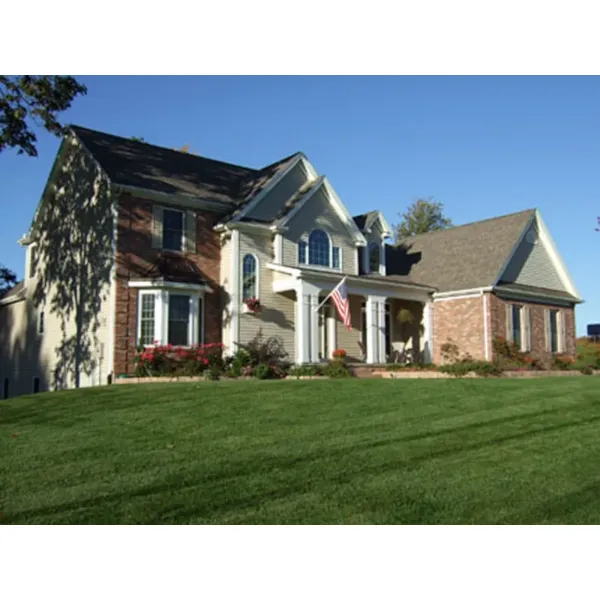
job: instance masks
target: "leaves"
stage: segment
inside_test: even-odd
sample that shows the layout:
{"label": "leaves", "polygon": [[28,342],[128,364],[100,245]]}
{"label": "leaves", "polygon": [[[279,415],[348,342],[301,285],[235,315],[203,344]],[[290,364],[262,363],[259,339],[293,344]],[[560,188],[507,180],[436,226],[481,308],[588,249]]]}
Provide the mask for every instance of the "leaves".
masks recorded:
{"label": "leaves", "polygon": [[452,226],[452,221],[443,214],[443,204],[440,202],[434,202],[431,197],[427,199],[418,199],[401,215],[402,219],[401,223],[395,227],[396,231],[396,239],[399,241],[405,238],[433,231],[445,229]]}
{"label": "leaves", "polygon": [[16,274],[5,266],[0,263],[0,296],[1,296],[16,284]]}
{"label": "leaves", "polygon": [[68,109],[76,96],[87,94],[87,87],[70,76],[34,76],[26,75],[17,77],[0,76],[0,152],[6,148],[18,148],[18,154],[26,153],[30,156],[37,156],[37,137],[30,127],[32,123],[58,136],[64,134],[64,127],[57,121],[57,114]]}

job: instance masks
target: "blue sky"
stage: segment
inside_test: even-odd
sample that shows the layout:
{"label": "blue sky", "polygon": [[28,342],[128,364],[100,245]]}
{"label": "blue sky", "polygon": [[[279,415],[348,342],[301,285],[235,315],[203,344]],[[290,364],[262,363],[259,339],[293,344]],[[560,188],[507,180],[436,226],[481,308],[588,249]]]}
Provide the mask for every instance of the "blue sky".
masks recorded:
{"label": "blue sky", "polygon": [[[600,234],[593,231],[600,211],[600,77],[341,77],[83,77],[89,95],[78,99],[61,120],[125,136],[141,136],[151,143],[176,148],[188,144],[193,153],[257,168],[299,150],[305,153],[320,173],[327,175],[352,214],[379,207],[391,223],[418,196],[431,196],[444,203],[446,214],[458,224],[534,207],[539,208],[586,304],[577,309],[577,333],[583,333],[588,322],[600,322],[600,281],[595,276]],[[0,261],[23,276],[24,252],[16,241],[28,228],[60,143],[58,139],[40,130],[37,159],[8,150],[0,153],[0,199],[5,210],[0,226]]]}

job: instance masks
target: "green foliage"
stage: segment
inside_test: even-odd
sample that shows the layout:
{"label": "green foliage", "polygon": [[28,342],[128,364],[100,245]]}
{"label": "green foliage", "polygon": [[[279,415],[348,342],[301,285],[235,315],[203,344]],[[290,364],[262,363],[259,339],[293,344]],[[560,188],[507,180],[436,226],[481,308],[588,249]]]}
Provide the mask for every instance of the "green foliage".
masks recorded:
{"label": "green foliage", "polygon": [[268,364],[264,363],[260,363],[255,367],[253,372],[254,376],[258,379],[266,379],[270,378],[271,370]]}
{"label": "green foliage", "polygon": [[16,284],[16,274],[5,266],[0,263],[0,296],[1,296]]}
{"label": "green foliage", "polygon": [[592,367],[588,365],[589,366],[585,366],[580,369],[580,372],[585,375],[593,375],[594,373],[594,371]]}
{"label": "green foliage", "polygon": [[407,364],[395,363],[389,364],[385,367],[387,371],[435,371],[438,367],[433,363],[416,362]]}
{"label": "green foliage", "polygon": [[227,374],[232,377],[238,377],[242,376],[244,368],[250,365],[252,361],[250,355],[247,351],[243,349],[239,349],[234,355],[227,360],[226,369]]}
{"label": "green foliage", "polygon": [[26,153],[30,156],[37,156],[36,142],[37,137],[30,127],[30,121],[58,136],[64,134],[64,127],[57,121],[57,114],[68,109],[76,96],[87,94],[87,88],[71,76],[0,76],[0,152],[8,147],[18,148],[18,154]]}
{"label": "green foliage", "polygon": [[251,341],[246,344],[238,344],[239,348],[247,353],[250,359],[248,364],[255,366],[264,363],[268,364],[277,363],[282,363],[289,354],[285,351],[282,338],[274,336],[265,339],[261,328]]}
{"label": "green foliage", "polygon": [[295,377],[304,377],[308,376],[312,377],[317,376],[322,376],[324,373],[324,369],[322,365],[299,365],[291,367],[289,374]]}
{"label": "green foliage", "polygon": [[573,367],[574,362],[573,358],[565,355],[557,354],[558,355],[553,355],[552,360],[552,370],[568,370]]}
{"label": "green foliage", "polygon": [[216,373],[222,372],[223,368],[222,352],[223,344],[210,343],[205,345],[196,345],[188,348],[176,347],[170,344],[166,345],[158,345],[147,347],[139,346],[135,359],[135,373],[137,377],[184,376],[195,376],[209,371]]}
{"label": "green foliage", "polygon": [[441,345],[440,350],[442,358],[446,363],[455,363],[459,361],[460,357],[460,351],[458,345],[450,340]]}
{"label": "green foliage", "polygon": [[497,364],[486,361],[462,360],[457,362],[442,365],[437,369],[441,372],[449,374],[458,377],[463,377],[471,373],[473,373],[481,377],[500,376],[504,370]]}
{"label": "green foliage", "polygon": [[451,220],[444,215],[442,202],[434,202],[431,197],[427,199],[419,199],[409,206],[406,212],[401,215],[401,222],[395,226],[396,234],[396,241],[399,242],[409,237],[433,231],[445,229],[452,226]]}
{"label": "green foliage", "polygon": [[353,375],[349,368],[343,360],[334,359],[334,360],[329,361],[323,370],[323,374],[328,377],[333,378],[345,378],[350,377]]}

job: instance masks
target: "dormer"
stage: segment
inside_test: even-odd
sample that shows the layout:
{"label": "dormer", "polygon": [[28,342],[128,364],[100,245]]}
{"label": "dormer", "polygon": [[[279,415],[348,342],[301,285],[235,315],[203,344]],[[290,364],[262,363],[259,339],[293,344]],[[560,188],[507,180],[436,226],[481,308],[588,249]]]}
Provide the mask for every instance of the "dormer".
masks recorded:
{"label": "dormer", "polygon": [[383,215],[380,211],[369,211],[371,212],[353,217],[355,222],[368,242],[366,247],[357,249],[361,274],[373,274],[386,275],[386,269],[385,246],[386,240],[392,238],[392,233],[391,228]]}

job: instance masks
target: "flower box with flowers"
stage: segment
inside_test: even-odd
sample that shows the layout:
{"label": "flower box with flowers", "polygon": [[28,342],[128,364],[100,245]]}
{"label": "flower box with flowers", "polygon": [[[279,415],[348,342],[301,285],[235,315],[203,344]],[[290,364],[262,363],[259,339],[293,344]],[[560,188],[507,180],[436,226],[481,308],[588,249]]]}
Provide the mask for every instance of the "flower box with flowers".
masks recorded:
{"label": "flower box with flowers", "polygon": [[262,308],[259,298],[248,298],[243,300],[243,313],[259,313]]}
{"label": "flower box with flowers", "polygon": [[153,346],[141,347],[136,356],[136,377],[148,377],[182,375],[188,376],[200,374],[207,370],[219,370],[222,366],[223,343],[213,343],[183,347],[170,344],[162,345],[156,341]]}

